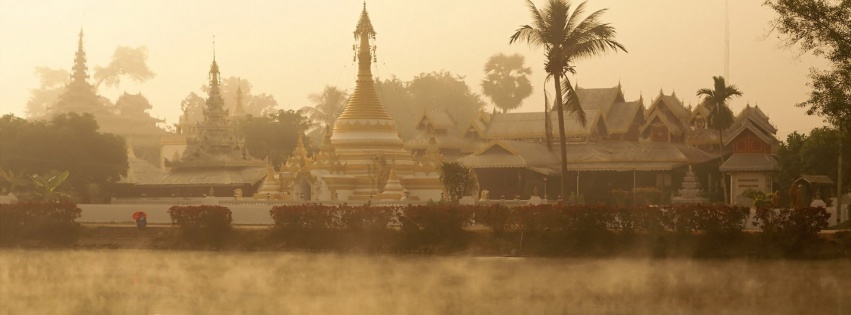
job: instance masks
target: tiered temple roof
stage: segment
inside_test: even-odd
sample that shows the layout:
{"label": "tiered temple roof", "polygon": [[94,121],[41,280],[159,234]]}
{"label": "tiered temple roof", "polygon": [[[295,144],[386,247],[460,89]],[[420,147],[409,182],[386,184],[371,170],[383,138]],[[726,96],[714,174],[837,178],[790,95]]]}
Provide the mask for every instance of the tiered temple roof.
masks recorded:
{"label": "tiered temple roof", "polygon": [[101,131],[119,135],[138,146],[148,146],[152,147],[158,144],[160,137],[168,133],[157,125],[163,122],[163,120],[152,117],[145,111],[151,108],[150,103],[140,94],[129,94],[125,92],[116,102],[115,106],[108,105],[108,101],[97,94],[95,88],[88,80],[87,60],[83,44],[83,30],[79,34],[78,45],[72,69],[71,81],[60,96],[56,104],[48,108],[48,115],[72,112],[93,114],[98,123]]}

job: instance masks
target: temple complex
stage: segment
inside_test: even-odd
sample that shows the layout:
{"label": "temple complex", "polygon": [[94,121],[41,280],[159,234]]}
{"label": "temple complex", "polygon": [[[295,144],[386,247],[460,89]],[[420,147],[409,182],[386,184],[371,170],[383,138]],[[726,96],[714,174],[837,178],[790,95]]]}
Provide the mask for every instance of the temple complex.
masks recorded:
{"label": "temple complex", "polygon": [[[298,200],[385,201],[409,199],[414,200],[439,200],[443,191],[438,172],[442,160],[433,138],[431,142],[433,147],[418,160],[405,148],[394,121],[387,113],[377,94],[371,70],[375,48],[371,43],[376,35],[365,5],[354,33],[354,39],[358,41],[357,50],[358,71],[355,89],[345,110],[336,121],[332,130],[326,130],[321,150],[315,157],[308,157],[301,138],[293,155],[280,169],[279,182],[270,185],[282,187],[282,198]],[[271,190],[264,185],[260,190],[272,196]]]}
{"label": "temple complex", "polygon": [[[749,105],[736,116],[734,124],[720,136],[716,130],[707,129],[708,109],[703,103],[695,107],[685,106],[675,93],[667,94],[661,91],[646,107],[643,96],[633,102],[624,99],[622,88],[619,84],[611,88],[575,88],[588,119],[584,127],[573,119],[565,120],[569,184],[568,190],[585,197],[586,202],[606,202],[613,190],[631,191],[639,187],[657,189],[668,197],[691,197],[692,191],[687,191],[688,196],[680,196],[684,179],[689,179],[688,186],[705,187],[701,194],[721,197],[721,180],[717,175],[721,147],[724,147],[724,164],[721,169],[727,176],[723,184],[736,186],[731,190],[734,197],[748,189],[771,192],[771,174],[778,166],[773,154],[779,142],[775,137],[776,130],[762,111]],[[466,124],[463,133],[446,133],[441,130],[453,130],[452,121],[441,117],[441,113],[427,113],[419,121],[418,134],[407,143],[415,149],[421,138],[434,133],[444,140],[439,143],[440,150],[451,152],[472,152],[457,159],[475,170],[483,190],[488,190],[492,197],[512,197],[529,198],[536,189],[555,199],[559,193],[560,157],[555,150],[549,150],[546,145],[546,113],[489,113],[483,112]],[[555,115],[549,115],[553,126],[557,123]]]}
{"label": "temple complex", "polygon": [[111,133],[125,137],[128,143],[147,153],[144,159],[154,162],[160,158],[156,152],[161,138],[169,133],[159,127],[165,120],[151,117],[148,111],[153,107],[141,93],[133,94],[125,93],[119,97],[114,106],[110,104],[108,100],[98,95],[95,88],[88,80],[89,79],[86,56],[83,46],[83,34],[82,29],[79,34],[78,48],[75,54],[74,64],[72,68],[71,80],[55,105],[48,108],[48,115],[71,112],[92,114],[97,121],[101,132]]}
{"label": "temple complex", "polygon": [[135,194],[143,196],[201,196],[205,195],[220,196],[233,196],[235,191],[239,190],[246,195],[253,195],[268,172],[267,163],[249,156],[243,140],[236,136],[230,113],[225,107],[220,91],[220,74],[219,67],[214,57],[209,73],[210,90],[203,112],[204,120],[194,125],[193,132],[185,134],[185,148],[179,153],[175,150],[171,158],[166,157],[163,164],[167,170],[160,176],[134,181]]}

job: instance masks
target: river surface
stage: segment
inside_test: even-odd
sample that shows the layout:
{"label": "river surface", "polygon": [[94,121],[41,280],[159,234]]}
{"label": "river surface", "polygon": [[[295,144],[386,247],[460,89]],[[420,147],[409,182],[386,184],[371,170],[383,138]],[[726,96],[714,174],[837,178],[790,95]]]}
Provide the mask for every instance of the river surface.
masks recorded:
{"label": "river surface", "polygon": [[851,314],[851,260],[795,261],[579,259],[400,256],[380,256],[302,253],[260,253],[117,250],[94,251],[90,250],[0,250],[0,314]]}

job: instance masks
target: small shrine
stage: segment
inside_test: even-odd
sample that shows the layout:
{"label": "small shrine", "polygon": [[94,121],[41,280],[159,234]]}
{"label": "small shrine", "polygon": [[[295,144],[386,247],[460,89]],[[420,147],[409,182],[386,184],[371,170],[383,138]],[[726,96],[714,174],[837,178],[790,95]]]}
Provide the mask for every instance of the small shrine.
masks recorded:
{"label": "small shrine", "polygon": [[700,196],[701,190],[699,189],[699,185],[698,180],[696,175],[693,171],[691,165],[689,165],[688,171],[683,179],[682,188],[678,190],[679,196],[671,197],[671,202],[675,204],[700,203],[706,203],[707,199]]}

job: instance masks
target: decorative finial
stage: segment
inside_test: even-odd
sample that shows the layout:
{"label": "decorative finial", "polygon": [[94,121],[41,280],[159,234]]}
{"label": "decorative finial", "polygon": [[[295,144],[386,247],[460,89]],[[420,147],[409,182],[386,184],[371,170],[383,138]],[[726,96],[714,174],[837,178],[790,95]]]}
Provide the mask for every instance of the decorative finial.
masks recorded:
{"label": "decorative finial", "polygon": [[368,13],[366,9],[366,4],[364,0],[363,10],[357,25],[354,35],[355,39],[360,39],[361,36],[365,36],[374,39],[376,34],[369,18]]}
{"label": "decorative finial", "polygon": [[213,60],[215,63],[216,56],[216,52],[215,39],[215,35],[213,35],[213,43],[212,41],[213,47]]}

